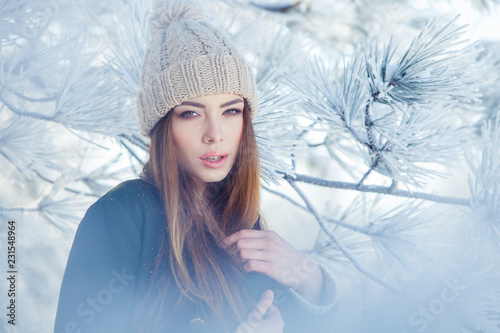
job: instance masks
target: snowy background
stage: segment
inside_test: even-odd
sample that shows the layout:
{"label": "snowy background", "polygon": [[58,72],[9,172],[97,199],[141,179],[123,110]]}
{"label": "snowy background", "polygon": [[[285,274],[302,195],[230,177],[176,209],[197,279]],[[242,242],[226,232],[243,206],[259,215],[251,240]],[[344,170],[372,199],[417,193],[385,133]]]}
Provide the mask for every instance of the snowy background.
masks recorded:
{"label": "snowy background", "polygon": [[[332,332],[500,332],[500,118],[500,0],[401,1],[393,0],[213,0],[203,2],[208,20],[228,33],[254,69],[258,83],[261,110],[255,121],[263,171],[262,212],[270,228],[326,265],[338,281],[339,301]],[[0,270],[1,332],[52,332],[62,274],[77,225],[90,204],[119,182],[137,176],[147,156],[148,141],[137,133],[135,103],[141,62],[148,35],[147,19],[151,6],[150,0],[0,0],[0,257],[3,263]],[[8,221],[16,221],[16,326],[8,324],[7,265]]]}

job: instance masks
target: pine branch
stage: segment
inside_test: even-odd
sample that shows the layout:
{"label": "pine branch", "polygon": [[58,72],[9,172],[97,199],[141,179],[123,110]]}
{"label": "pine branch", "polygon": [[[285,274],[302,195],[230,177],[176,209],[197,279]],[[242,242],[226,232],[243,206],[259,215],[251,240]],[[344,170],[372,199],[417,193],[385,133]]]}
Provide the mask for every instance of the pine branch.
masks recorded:
{"label": "pine branch", "polygon": [[344,65],[343,78],[337,83],[330,67],[324,65],[322,60],[315,58],[304,66],[297,66],[297,74],[289,73],[285,77],[285,83],[300,97],[305,116],[320,125],[313,130],[325,130],[331,133],[350,134],[352,143],[358,148],[372,170],[389,177],[395,182],[404,182],[418,187],[433,176],[443,176],[434,169],[424,167],[430,163],[448,165],[455,161],[458,150],[467,134],[461,124],[462,120],[449,109],[459,103],[462,108],[479,100],[479,88],[481,84],[482,63],[476,61],[478,49],[474,44],[469,45],[461,38],[466,28],[456,25],[457,18],[447,23],[440,19],[430,21],[399,60],[393,60],[397,48],[396,43],[392,38],[387,46],[382,47],[376,42],[368,43],[365,48],[359,48],[348,65]]}
{"label": "pine branch", "polygon": [[365,181],[368,177],[373,171],[373,169],[376,165],[375,164],[375,162],[361,178],[359,182],[358,181],[358,186],[359,186],[363,185]]}
{"label": "pine branch", "polygon": [[295,0],[288,3],[275,4],[267,3],[269,4],[264,4],[260,2],[250,1],[250,4],[258,8],[266,10],[272,12],[284,13],[285,14],[295,11],[300,4],[301,4],[301,0]]}
{"label": "pine branch", "polygon": [[8,101],[7,100],[3,95],[3,89],[4,91],[3,87],[1,91],[0,89],[0,102],[4,104],[7,108],[17,115],[23,117],[42,120],[49,121],[54,121],[54,117],[50,117],[39,113],[25,110],[22,110],[16,107]]}
{"label": "pine branch", "polygon": [[296,100],[288,95],[281,94],[276,87],[268,90],[260,96],[262,101],[259,104],[259,112],[253,122],[254,129],[257,141],[261,170],[261,178],[267,183],[279,183],[279,173],[293,174],[293,167],[289,161],[293,159],[294,155],[301,150],[302,142],[294,139],[289,139],[291,132],[296,131],[296,119],[298,115],[295,111],[291,111],[292,107]]}
{"label": "pine branch", "polygon": [[[367,228],[361,227],[351,224],[335,219],[330,218],[323,215],[320,216],[329,223],[332,223],[351,230],[367,235],[373,234]],[[305,206],[300,204],[288,196],[284,194],[274,190],[270,189],[269,187],[263,186],[265,190],[290,202],[295,206],[311,214],[313,213]]]}
{"label": "pine branch", "polygon": [[134,159],[138,162],[142,164],[144,163],[144,160],[139,157],[133,150],[125,141],[126,140],[120,140],[121,145],[125,148]]}
{"label": "pine branch", "polygon": [[[65,186],[63,189],[68,192],[75,194],[80,195],[97,198],[99,198],[100,195],[99,194],[91,193],[84,192],[69,188],[70,187]],[[38,170],[31,170],[41,179],[50,184],[55,185],[56,185],[56,181],[54,181],[42,175]]]}
{"label": "pine branch", "polygon": [[[125,134],[119,134],[118,137],[125,139],[134,145],[140,148],[145,151],[148,151],[149,149],[149,144],[145,142],[143,138],[136,136],[138,135],[132,134],[133,135]],[[122,140],[121,140],[122,142],[124,141]],[[139,159],[138,159],[139,161],[141,160]]]}
{"label": "pine branch", "polygon": [[28,213],[35,212],[39,212],[39,209],[37,208],[23,208],[19,207],[15,208],[11,208],[1,207],[0,205],[0,214],[2,213],[15,212]]}
{"label": "pine branch", "polygon": [[286,174],[283,176],[285,180],[290,181],[302,182],[324,187],[336,188],[341,189],[372,193],[377,193],[401,197],[425,200],[434,202],[468,207],[470,204],[468,199],[435,195],[429,193],[408,191],[393,189],[392,187],[369,185],[361,185],[353,183],[332,181],[296,173],[294,177]]}
{"label": "pine branch", "polygon": [[359,272],[386,289],[398,295],[402,294],[393,287],[372,274],[365,269],[361,265],[353,256],[349,251],[331,231],[327,227],[325,222],[321,216],[312,205],[305,194],[297,187],[292,179],[288,178],[286,179],[292,188],[297,192],[313,215],[314,215],[321,228],[325,233],[336,245],[345,257],[349,259],[349,260]]}
{"label": "pine branch", "polygon": [[365,143],[371,151],[375,156],[375,158],[370,167],[370,170],[367,172],[359,183],[362,184],[371,171],[376,169],[379,164],[382,163],[391,178],[391,179],[395,179],[395,174],[389,163],[385,159],[381,153],[381,149],[377,147],[373,131],[374,131],[372,117],[370,111],[370,107],[373,102],[373,98],[366,103],[365,109],[365,120],[364,122],[368,139],[368,143]]}
{"label": "pine branch", "polygon": [[379,102],[389,104],[414,105],[425,105],[435,103],[445,103],[452,104],[478,102],[480,95],[478,91],[481,80],[476,63],[476,68],[472,67],[473,61],[475,61],[478,49],[475,45],[464,45],[465,41],[460,39],[465,31],[465,26],[457,26],[458,15],[456,18],[447,23],[443,23],[443,18],[430,20],[422,30],[418,37],[414,39],[410,46],[402,57],[396,62],[392,62],[392,58],[395,53],[396,45],[392,38],[388,45],[380,51],[378,43],[371,43],[369,49],[365,51],[366,70],[369,78],[369,89],[372,96]]}
{"label": "pine branch", "polygon": [[469,162],[473,171],[474,179],[469,177],[469,184],[471,196],[470,215],[474,221],[472,232],[476,237],[474,241],[488,239],[490,244],[494,246],[500,253],[500,149],[500,111],[498,111],[496,119],[491,119],[485,122],[482,127],[482,148],[479,156],[470,155]]}

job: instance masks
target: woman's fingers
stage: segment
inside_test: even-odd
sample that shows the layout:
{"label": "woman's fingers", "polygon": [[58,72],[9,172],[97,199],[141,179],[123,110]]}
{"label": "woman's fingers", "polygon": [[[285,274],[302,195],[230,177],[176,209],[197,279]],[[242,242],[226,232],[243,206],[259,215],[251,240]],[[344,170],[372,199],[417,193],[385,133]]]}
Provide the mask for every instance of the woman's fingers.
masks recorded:
{"label": "woman's fingers", "polygon": [[319,299],[322,286],[323,286],[323,275],[319,266],[273,231],[257,230],[241,230],[225,238],[224,245],[230,248],[229,251],[235,251],[236,258],[245,272],[256,272],[264,274],[281,284],[294,289],[305,298],[315,302]]}
{"label": "woman's fingers", "polygon": [[225,246],[230,248],[237,253],[242,262],[249,260],[271,261],[275,259],[275,254],[279,253],[279,240],[274,237],[272,232],[252,230],[242,230],[226,238]]}
{"label": "woman's fingers", "polygon": [[253,230],[243,229],[227,237],[224,242],[227,247],[234,245],[234,244],[240,240],[259,239],[273,238],[275,234],[273,231],[255,230]]}
{"label": "woman's fingers", "polygon": [[260,299],[253,310],[248,317],[248,321],[252,320],[253,321],[262,321],[262,320],[271,307],[273,302],[274,296],[274,294],[272,290],[266,290],[262,295]]}
{"label": "woman's fingers", "polygon": [[245,238],[241,238],[237,240],[237,241],[233,243],[232,247],[238,249],[246,249],[244,248],[259,250],[266,250],[271,244],[270,245],[270,240],[266,238],[251,238],[249,239]]}
{"label": "woman's fingers", "polygon": [[281,314],[277,307],[274,304],[269,308],[266,320],[270,322],[270,325],[274,326],[278,328],[282,329],[284,325],[284,323],[282,319]]}
{"label": "woman's fingers", "polygon": [[248,273],[251,272],[256,272],[266,274],[272,274],[274,271],[274,267],[275,266],[268,262],[259,260],[247,260],[242,266],[243,270]]}
{"label": "woman's fingers", "polygon": [[263,294],[253,310],[245,321],[238,326],[236,333],[282,333],[284,325],[281,315],[277,307],[272,304],[274,296],[272,290],[266,290]]}
{"label": "woman's fingers", "polygon": [[274,253],[267,251],[261,250],[257,250],[250,248],[244,248],[239,250],[238,251],[238,255],[242,262],[247,262],[245,261],[253,260],[268,261],[273,260],[274,256]]}

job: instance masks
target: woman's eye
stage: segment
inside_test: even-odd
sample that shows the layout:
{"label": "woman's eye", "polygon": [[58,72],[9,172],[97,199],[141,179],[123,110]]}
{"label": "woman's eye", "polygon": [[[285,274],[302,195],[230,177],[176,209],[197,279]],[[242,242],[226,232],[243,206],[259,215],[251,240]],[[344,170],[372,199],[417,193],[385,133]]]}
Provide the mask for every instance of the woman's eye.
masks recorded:
{"label": "woman's eye", "polygon": [[185,111],[180,114],[180,117],[185,118],[193,118],[197,116],[199,114],[194,111]]}
{"label": "woman's eye", "polygon": [[234,115],[240,114],[242,111],[238,109],[231,109],[227,110],[224,112],[225,114]]}

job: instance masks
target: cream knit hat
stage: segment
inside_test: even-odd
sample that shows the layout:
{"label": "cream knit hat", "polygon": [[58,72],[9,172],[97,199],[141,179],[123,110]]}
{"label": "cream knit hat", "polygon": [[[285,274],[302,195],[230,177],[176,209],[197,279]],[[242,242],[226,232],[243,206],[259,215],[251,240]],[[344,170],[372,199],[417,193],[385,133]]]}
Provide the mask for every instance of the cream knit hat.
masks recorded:
{"label": "cream knit hat", "polygon": [[137,109],[139,129],[144,136],[150,136],[153,127],[174,107],[191,98],[220,93],[231,93],[241,95],[247,102],[253,119],[256,115],[258,107],[255,79],[249,66],[237,52],[226,36],[212,26],[203,21],[202,9],[191,1],[183,0],[162,0],[157,2],[150,20],[150,38],[143,62],[140,83],[140,88],[137,98]]}

